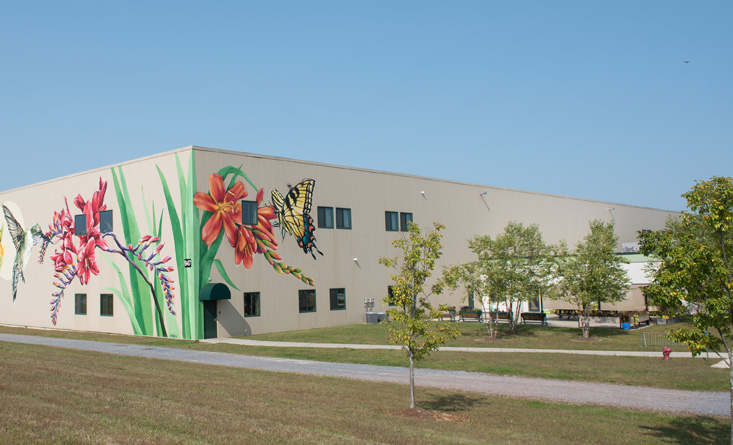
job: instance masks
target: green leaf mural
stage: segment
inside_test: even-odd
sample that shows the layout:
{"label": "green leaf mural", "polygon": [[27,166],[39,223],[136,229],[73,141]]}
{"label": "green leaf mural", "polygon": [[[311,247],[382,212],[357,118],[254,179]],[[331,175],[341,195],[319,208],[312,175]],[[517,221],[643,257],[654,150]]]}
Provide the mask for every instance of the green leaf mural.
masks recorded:
{"label": "green leaf mural", "polygon": [[185,267],[184,263],[185,259],[198,258],[196,250],[198,246],[189,232],[189,227],[196,227],[198,222],[198,215],[189,210],[188,202],[191,202],[196,191],[195,170],[195,160],[193,151],[191,151],[189,161],[188,178],[185,177],[177,154],[175,155],[178,177],[180,198],[181,218],[173,200],[168,183],[160,168],[156,165],[163,189],[174,240],[176,263],[179,276],[179,291],[181,302],[181,311],[183,338],[192,339],[202,338],[203,329],[202,312],[201,304],[198,298],[199,283],[197,279],[200,268],[200,263],[192,263],[192,267]]}

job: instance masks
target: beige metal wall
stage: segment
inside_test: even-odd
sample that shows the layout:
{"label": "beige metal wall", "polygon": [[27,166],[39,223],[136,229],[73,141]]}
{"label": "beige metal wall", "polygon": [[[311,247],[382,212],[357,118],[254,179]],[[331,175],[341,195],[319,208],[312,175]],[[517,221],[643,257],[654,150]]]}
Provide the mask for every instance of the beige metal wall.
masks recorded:
{"label": "beige metal wall", "polygon": [[[539,225],[547,242],[556,243],[564,238],[572,248],[586,233],[591,219],[615,220],[619,243],[635,241],[638,229],[660,229],[671,212],[660,210],[533,193],[427,178],[207,149],[197,147],[195,151],[200,190],[207,188],[206,179],[209,173],[228,165],[241,166],[258,187],[263,187],[268,194],[273,187],[285,194],[289,184],[295,184],[304,178],[316,179],[311,215],[317,220],[317,206],[344,207],[352,210],[352,230],[316,229],[317,246],[325,254],[314,259],[298,248],[293,237],[287,235],[283,241],[278,230],[279,249],[287,264],[300,268],[316,281],[317,311],[313,313],[298,313],[298,289],[308,288],[293,278],[276,274],[262,257],[257,258],[251,271],[234,265],[232,249],[221,248],[219,257],[242,292],[261,292],[261,316],[243,318],[243,293],[232,290],[232,301],[219,303],[219,335],[223,336],[305,329],[324,326],[365,322],[364,298],[375,298],[375,311],[386,310],[380,303],[387,291],[389,270],[378,264],[378,257],[398,255],[390,243],[402,234],[385,230],[385,211],[413,212],[414,221],[425,228],[435,221],[445,224],[441,265],[459,263],[472,259],[465,240],[477,234],[498,234],[510,220]],[[329,288],[346,288],[346,311],[330,311],[329,306]],[[461,304],[461,294],[432,296],[433,303]],[[215,270],[211,277],[218,279]]]}

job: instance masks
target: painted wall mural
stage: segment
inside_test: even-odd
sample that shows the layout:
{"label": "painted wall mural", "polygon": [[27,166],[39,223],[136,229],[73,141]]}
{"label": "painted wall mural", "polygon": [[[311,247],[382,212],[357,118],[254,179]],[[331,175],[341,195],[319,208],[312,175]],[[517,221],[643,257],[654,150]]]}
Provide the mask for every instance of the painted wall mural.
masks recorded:
{"label": "painted wall mural", "polygon": [[[161,257],[160,253],[164,246],[159,237],[150,234],[140,237],[135,245],[125,243],[113,232],[104,232],[100,231],[101,213],[107,209],[104,200],[108,183],[100,178],[98,190],[94,192],[92,200],[85,200],[79,193],[74,200],[74,204],[83,214],[85,227],[75,227],[76,221],[72,218],[66,197],[64,208],[54,214],[49,232],[44,235],[44,243],[53,242],[56,246],[51,257],[54,264],[55,278],[54,285],[58,290],[52,294],[51,309],[51,321],[56,326],[62,298],[67,287],[77,278],[81,285],[87,285],[92,275],[98,275],[100,271],[96,254],[97,250],[114,255],[119,255],[129,264],[131,281],[135,278],[142,279],[150,293],[143,292],[141,286],[130,292],[119,268],[114,262],[108,261],[120,277],[121,289],[108,289],[116,294],[127,311],[136,334],[153,335],[152,324],[144,315],[145,300],[153,300],[157,317],[155,331],[161,336],[168,336],[163,312],[159,298],[162,294],[170,314],[175,315],[173,308],[173,281],[168,274],[175,269],[167,264],[172,257]],[[128,225],[124,223],[125,239],[130,239]]]}
{"label": "painted wall mural", "polygon": [[315,179],[305,179],[289,190],[284,198],[278,190],[273,189],[271,193],[274,209],[284,238],[286,232],[296,237],[298,245],[302,248],[305,253],[310,253],[315,260],[314,248],[320,255],[324,255],[315,245],[316,240],[314,235],[315,227],[310,213],[312,202],[312,196],[315,185]]}
{"label": "painted wall mural", "polygon": [[[23,272],[30,259],[31,253],[34,246],[42,241],[47,242],[47,238],[42,232],[40,224],[34,224],[27,232],[16,218],[11,210],[4,203],[2,206],[4,216],[13,246],[15,250],[15,255],[12,270],[12,291],[13,301],[16,301],[19,280],[26,281]],[[2,233],[0,233],[0,238],[2,237]]]}
{"label": "painted wall mural", "polygon": [[0,270],[2,267],[4,256],[4,245],[2,241],[2,239],[4,232],[4,228],[5,226],[4,221],[0,221]]}
{"label": "painted wall mural", "polygon": [[[311,204],[312,187],[315,181],[311,180],[307,194],[290,193],[285,201],[277,190],[272,190],[273,204],[264,205],[264,190],[257,187],[240,168],[229,166],[209,176],[209,193],[198,192],[194,196],[194,205],[205,213],[201,221],[201,264],[205,271],[211,269],[211,263],[215,263],[223,279],[232,287],[239,290],[229,278],[220,261],[213,259],[219,249],[224,234],[234,251],[235,264],[251,269],[255,255],[262,254],[277,273],[291,275],[309,285],[314,286],[314,280],[306,276],[301,269],[285,264],[281,256],[276,252],[278,244],[273,232],[273,227],[280,227],[292,234],[301,234],[298,243],[307,253],[315,248],[312,219],[308,214]],[[255,201],[257,205],[257,224],[248,225],[242,224],[242,215],[241,200],[248,196],[245,185],[238,178],[245,180],[257,193]],[[229,184],[225,187],[225,182],[230,175]],[[201,280],[205,283],[209,280]],[[279,200],[274,197],[280,196]]]}
{"label": "painted wall mural", "polygon": [[[50,316],[53,325],[57,324],[65,291],[73,283],[84,286],[105,270],[116,273],[119,286],[103,289],[114,294],[126,311],[134,334],[194,339],[204,338],[203,309],[199,296],[202,286],[208,284],[214,268],[230,287],[240,290],[231,280],[218,254],[225,237],[232,249],[234,264],[253,269],[257,257],[263,257],[276,273],[290,275],[312,287],[315,282],[299,268],[286,264],[278,250],[275,228],[281,228],[283,241],[287,234],[293,236],[301,249],[316,258],[314,251],[324,255],[315,245],[315,228],[310,213],[315,180],[306,178],[282,196],[277,190],[271,190],[272,203],[265,202],[265,191],[255,185],[240,167],[227,166],[209,176],[208,192],[197,192],[195,153],[191,151],[186,172],[175,153],[177,201],[160,166],[155,165],[166,204],[156,212],[155,201],[148,202],[141,188],[139,205],[134,204],[122,166],[111,169],[117,207],[113,211],[122,228],[111,228],[102,223],[103,214],[110,210],[105,202],[108,182],[101,178],[90,200],[78,193],[72,202],[77,211],[72,214],[68,199],[64,196],[62,209],[54,212],[48,231],[44,233],[40,224],[33,224],[26,232],[20,208],[13,202],[5,202],[0,227],[0,277],[12,280],[13,301],[20,292],[19,283],[25,282],[24,269],[30,259],[33,246],[41,245],[38,260],[42,264],[48,247],[52,247],[53,287]],[[243,224],[241,201],[255,191],[256,224]],[[165,256],[164,223],[170,223],[170,235],[175,254]],[[134,209],[144,209],[144,218],[138,219]],[[110,268],[99,268],[103,259]],[[14,256],[11,272],[10,260]]]}

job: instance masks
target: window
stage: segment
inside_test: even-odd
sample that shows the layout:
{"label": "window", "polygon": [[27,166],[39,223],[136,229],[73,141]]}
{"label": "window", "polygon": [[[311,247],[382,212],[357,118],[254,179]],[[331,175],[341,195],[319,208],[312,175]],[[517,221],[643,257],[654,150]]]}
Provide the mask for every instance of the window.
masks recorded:
{"label": "window", "polygon": [[398,212],[385,211],[386,231],[399,231],[398,220]]}
{"label": "window", "polygon": [[315,290],[311,289],[305,290],[299,290],[299,312],[303,313],[306,312],[316,312],[316,294]]}
{"label": "window", "polygon": [[337,229],[352,229],[351,218],[351,209],[345,208],[336,208],[336,225]]}
{"label": "window", "polygon": [[87,307],[86,294],[75,294],[75,314],[80,315],[86,315],[87,313]]}
{"label": "window", "polygon": [[260,292],[244,292],[244,313],[245,317],[260,316]]}
{"label": "window", "polygon": [[388,302],[389,306],[395,306],[393,298],[394,298],[393,293],[393,286],[389,285],[391,286],[388,286]]}
{"label": "window", "polygon": [[86,220],[86,214],[79,215],[74,215],[74,235],[79,236],[86,235],[86,229],[87,225]]}
{"label": "window", "polygon": [[100,218],[100,229],[99,229],[102,234],[113,232],[113,215],[112,210],[105,210],[99,212]]}
{"label": "window", "polygon": [[105,316],[113,316],[113,294],[101,294],[100,299],[100,315]]}
{"label": "window", "polygon": [[400,213],[400,230],[403,232],[409,231],[408,222],[412,222],[413,221],[413,217],[412,213]]}
{"label": "window", "polygon": [[345,288],[334,288],[330,290],[330,310],[345,310],[346,299],[345,298]]}
{"label": "window", "polygon": [[318,228],[333,228],[334,224],[333,223],[333,207],[322,207],[318,206]]}
{"label": "window", "polygon": [[258,209],[256,201],[245,201],[241,201],[242,215],[242,225],[258,225]]}
{"label": "window", "polygon": [[537,298],[531,299],[528,302],[528,308],[530,312],[539,312],[541,308],[540,307],[540,301],[539,297],[535,297]]}

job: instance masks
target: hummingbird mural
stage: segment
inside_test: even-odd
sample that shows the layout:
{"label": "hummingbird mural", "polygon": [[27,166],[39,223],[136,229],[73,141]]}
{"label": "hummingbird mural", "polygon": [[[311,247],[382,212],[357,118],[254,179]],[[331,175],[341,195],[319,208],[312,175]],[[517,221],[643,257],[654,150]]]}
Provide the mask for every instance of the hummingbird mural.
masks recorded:
{"label": "hummingbird mural", "polygon": [[48,237],[43,233],[40,224],[34,224],[27,233],[15,218],[10,210],[4,205],[2,205],[4,215],[7,222],[7,227],[16,250],[15,260],[13,266],[12,284],[13,296],[13,302],[16,298],[18,281],[20,278],[25,283],[23,272],[24,267],[29,261],[32,249],[37,243],[43,240],[48,240]]}
{"label": "hummingbird mural", "polygon": [[2,237],[4,230],[4,223],[1,223],[0,226],[0,267],[2,267],[4,255],[4,246],[2,243]]}

